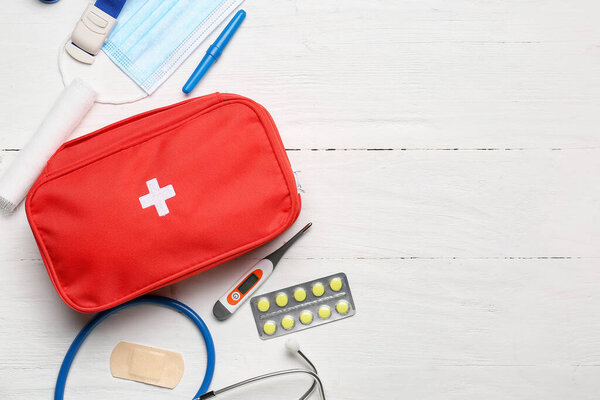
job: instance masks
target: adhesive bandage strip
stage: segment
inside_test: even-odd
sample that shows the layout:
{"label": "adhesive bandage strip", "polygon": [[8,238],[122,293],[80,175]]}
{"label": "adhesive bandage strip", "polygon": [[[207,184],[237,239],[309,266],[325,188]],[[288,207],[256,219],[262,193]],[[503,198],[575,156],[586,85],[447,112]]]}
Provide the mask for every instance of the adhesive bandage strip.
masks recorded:
{"label": "adhesive bandage strip", "polygon": [[114,348],[110,358],[110,365],[111,373],[114,377],[124,379],[145,383],[156,386],[173,389],[180,381],[183,375],[184,367],[183,356],[179,353],[122,341]]}

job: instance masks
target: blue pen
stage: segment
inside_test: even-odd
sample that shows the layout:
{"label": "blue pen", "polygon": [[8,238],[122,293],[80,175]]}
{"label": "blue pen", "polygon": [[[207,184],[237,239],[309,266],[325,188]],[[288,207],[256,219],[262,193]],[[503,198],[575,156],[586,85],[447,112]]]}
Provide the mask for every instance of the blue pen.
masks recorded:
{"label": "blue pen", "polygon": [[245,10],[239,10],[221,33],[217,39],[208,49],[205,55],[182,89],[184,93],[189,94],[196,86],[211,67],[217,60],[243,21],[246,15]]}

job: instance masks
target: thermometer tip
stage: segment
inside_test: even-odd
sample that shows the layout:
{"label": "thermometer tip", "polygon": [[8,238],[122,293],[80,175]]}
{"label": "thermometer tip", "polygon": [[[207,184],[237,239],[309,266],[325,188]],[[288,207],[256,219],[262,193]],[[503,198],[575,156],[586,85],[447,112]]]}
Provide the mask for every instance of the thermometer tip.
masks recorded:
{"label": "thermometer tip", "polygon": [[312,222],[310,222],[303,228],[302,228],[301,232],[305,232],[307,230],[312,226]]}

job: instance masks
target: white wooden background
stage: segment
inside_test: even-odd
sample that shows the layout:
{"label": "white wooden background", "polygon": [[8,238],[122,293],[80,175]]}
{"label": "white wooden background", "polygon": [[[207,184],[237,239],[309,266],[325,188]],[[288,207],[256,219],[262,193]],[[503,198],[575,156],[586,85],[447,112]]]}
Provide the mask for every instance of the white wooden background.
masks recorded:
{"label": "white wooden background", "polygon": [[[263,288],[264,292],[343,270],[348,275],[359,312],[350,319],[294,334],[321,372],[329,399],[596,399],[600,390],[600,189],[600,3],[594,0],[401,0],[395,1],[249,0],[243,5],[249,16],[225,53],[194,93],[233,92],[249,96],[266,106],[274,117],[304,189],[302,215],[293,230],[310,220],[315,226],[292,250]],[[67,399],[190,399],[203,375],[205,352],[194,328],[182,316],[162,309],[140,308],[122,312],[97,330],[79,355],[68,383]],[[16,214],[0,221],[0,398],[50,400],[60,362],[71,340],[90,316],[74,312],[61,302],[48,279],[21,207]],[[38,125],[62,88],[55,61],[57,50],[85,6],[83,0],[63,0],[49,7],[35,0],[1,1],[0,21],[0,172],[6,169]],[[284,338],[259,341],[247,304],[225,324],[213,320],[210,310],[214,301],[248,265],[270,251],[272,244],[211,271],[159,291],[192,305],[207,321],[217,344],[217,365],[213,389],[255,374],[299,365],[283,349]],[[111,378],[108,368],[110,350],[122,339],[183,352],[187,368],[181,384],[172,391]],[[79,135],[139,112],[182,100],[180,87],[204,53],[207,41],[153,97],[127,106],[97,105],[77,130]],[[223,398],[292,399],[303,391],[304,380],[286,379],[274,385],[261,385]]]}

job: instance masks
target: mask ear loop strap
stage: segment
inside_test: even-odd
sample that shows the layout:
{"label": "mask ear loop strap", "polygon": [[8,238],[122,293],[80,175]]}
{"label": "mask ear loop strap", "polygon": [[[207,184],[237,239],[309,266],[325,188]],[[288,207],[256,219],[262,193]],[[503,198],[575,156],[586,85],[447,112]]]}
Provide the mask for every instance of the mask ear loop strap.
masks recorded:
{"label": "mask ear loop strap", "polygon": [[207,365],[205,375],[200,388],[193,398],[198,398],[208,391],[213,377],[215,366],[215,352],[214,343],[208,328],[202,319],[188,306],[176,300],[170,298],[158,296],[143,296],[138,298],[117,306],[113,308],[99,313],[85,325],[73,341],[66,354],[58,374],[54,396],[54,400],[63,400],[65,387],[68,374],[76,354],[85,340],[94,328],[111,315],[127,307],[146,304],[157,305],[170,308],[183,314],[191,320],[197,327],[200,331],[205,343],[207,352]]}
{"label": "mask ear loop strap", "polygon": [[[62,44],[59,49],[57,59],[58,69],[64,86],[66,87],[71,82],[68,82],[64,68],[64,62],[63,58],[65,57],[66,53],[64,49],[66,44],[71,40],[70,34]],[[142,99],[149,97],[149,94],[145,93],[138,96],[124,99],[120,100],[116,100],[104,99],[99,93],[95,102],[101,104],[119,105],[133,103]]]}

